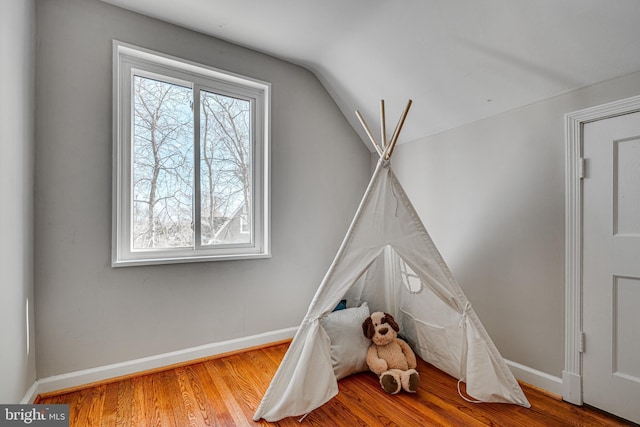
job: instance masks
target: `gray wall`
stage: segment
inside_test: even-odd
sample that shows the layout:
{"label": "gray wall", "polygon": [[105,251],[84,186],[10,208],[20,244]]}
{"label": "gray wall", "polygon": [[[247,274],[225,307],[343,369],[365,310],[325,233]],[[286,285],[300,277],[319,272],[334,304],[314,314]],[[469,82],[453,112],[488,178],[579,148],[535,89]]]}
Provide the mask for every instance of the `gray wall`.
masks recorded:
{"label": "gray wall", "polygon": [[[262,54],[108,5],[96,0],[38,0],[37,5],[37,153],[36,158],[35,279],[37,299],[37,370],[40,378],[298,325],[337,249],[368,180],[369,153],[316,78],[305,69]],[[110,265],[111,213],[111,176],[112,38],[270,82],[272,87],[272,259],[111,269]]]}
{"label": "gray wall", "polygon": [[[3,2],[0,17],[0,96],[0,179],[3,201],[0,211],[0,235],[2,239],[0,255],[0,398],[0,403],[18,403],[35,379],[33,294],[33,204],[34,144],[34,112],[35,4],[33,0],[8,0]],[[27,299],[30,305],[29,316],[29,332],[26,319]],[[27,337],[30,341],[27,352]]]}
{"label": "gray wall", "polygon": [[[564,275],[565,167],[564,114],[592,106],[640,94],[640,72],[589,87],[397,147],[393,158],[394,168],[432,237],[504,357],[560,378],[564,363]],[[409,115],[407,120],[429,120]]]}

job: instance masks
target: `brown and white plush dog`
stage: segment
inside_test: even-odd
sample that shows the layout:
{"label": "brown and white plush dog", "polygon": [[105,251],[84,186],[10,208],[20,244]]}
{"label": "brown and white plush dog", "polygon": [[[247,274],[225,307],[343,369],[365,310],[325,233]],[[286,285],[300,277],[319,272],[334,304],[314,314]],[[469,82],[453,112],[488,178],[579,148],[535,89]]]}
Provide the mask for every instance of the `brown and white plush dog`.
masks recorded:
{"label": "brown and white plush dog", "polygon": [[415,354],[408,344],[397,336],[400,327],[389,313],[375,312],[363,322],[362,326],[364,335],[373,341],[367,352],[367,363],[371,371],[377,374],[383,389],[392,394],[396,394],[402,389],[412,393],[416,392],[419,384],[419,375],[415,368],[417,367]]}

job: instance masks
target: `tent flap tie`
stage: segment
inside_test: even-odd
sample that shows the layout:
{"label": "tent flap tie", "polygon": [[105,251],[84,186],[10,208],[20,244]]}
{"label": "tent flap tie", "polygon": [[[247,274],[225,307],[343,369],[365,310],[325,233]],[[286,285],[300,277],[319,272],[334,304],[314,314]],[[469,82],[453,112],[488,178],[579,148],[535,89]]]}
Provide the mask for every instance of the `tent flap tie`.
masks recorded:
{"label": "tent flap tie", "polygon": [[308,412],[301,417],[298,421],[299,423],[303,423],[301,422],[312,412],[310,411]]}
{"label": "tent flap tie", "polygon": [[466,401],[470,403],[478,404],[479,403],[483,403],[483,401],[467,398],[468,397],[464,396],[461,390],[460,385],[463,380],[464,379],[460,379],[457,384],[457,388],[459,396]]}
{"label": "tent flap tie", "polygon": [[471,303],[468,301],[466,301],[465,305],[461,314],[461,317],[459,323],[459,327],[462,328],[466,327],[467,319],[469,311],[470,313],[471,307]]}
{"label": "tent flap tie", "polygon": [[[462,378],[458,379],[457,387],[458,393],[461,398],[467,402],[476,404],[479,403],[483,403],[483,401],[466,397],[461,390],[460,384],[464,381],[466,382],[466,366],[465,362],[468,351],[468,338],[465,332],[465,338],[463,342],[463,346],[464,350],[463,353],[465,357],[461,359],[461,368]],[[459,323],[459,327],[466,329],[468,314],[472,308],[471,303],[467,300],[463,309]]]}

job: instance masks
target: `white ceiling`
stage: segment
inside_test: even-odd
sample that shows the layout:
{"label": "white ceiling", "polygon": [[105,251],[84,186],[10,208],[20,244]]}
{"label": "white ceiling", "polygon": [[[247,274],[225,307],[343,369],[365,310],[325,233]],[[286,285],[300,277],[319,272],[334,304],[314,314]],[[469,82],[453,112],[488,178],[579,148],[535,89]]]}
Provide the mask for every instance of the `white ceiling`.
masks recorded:
{"label": "white ceiling", "polygon": [[354,110],[360,110],[377,136],[380,98],[385,100],[389,133],[409,98],[414,101],[400,141],[411,141],[585,86],[640,70],[640,0],[170,0],[104,0],[109,3],[189,28],[299,64],[311,70],[320,80],[366,143],[371,147],[354,114]]}

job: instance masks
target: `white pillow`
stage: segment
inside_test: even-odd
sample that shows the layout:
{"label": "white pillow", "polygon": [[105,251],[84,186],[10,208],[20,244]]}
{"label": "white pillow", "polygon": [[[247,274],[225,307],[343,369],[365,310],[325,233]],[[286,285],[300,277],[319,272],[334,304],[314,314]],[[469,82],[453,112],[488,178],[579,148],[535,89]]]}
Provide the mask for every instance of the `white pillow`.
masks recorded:
{"label": "white pillow", "polygon": [[368,370],[366,359],[367,352],[371,342],[363,335],[362,324],[370,314],[368,306],[365,301],[360,307],[354,308],[349,308],[332,312],[325,317],[321,319],[321,324],[331,341],[331,356],[335,376],[339,380],[351,374]]}

